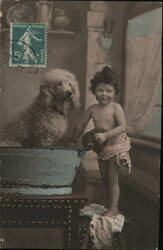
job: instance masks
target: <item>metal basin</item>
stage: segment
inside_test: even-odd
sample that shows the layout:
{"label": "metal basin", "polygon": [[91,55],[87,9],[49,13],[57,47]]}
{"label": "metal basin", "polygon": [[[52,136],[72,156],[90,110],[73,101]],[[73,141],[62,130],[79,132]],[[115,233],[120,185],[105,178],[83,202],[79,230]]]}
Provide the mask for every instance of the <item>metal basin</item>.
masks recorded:
{"label": "metal basin", "polygon": [[82,147],[64,148],[15,148],[0,148],[0,165],[1,187],[1,193],[11,193],[34,194],[59,195],[72,194],[72,188],[71,186],[73,181],[79,168],[80,163],[84,156],[85,151]]}

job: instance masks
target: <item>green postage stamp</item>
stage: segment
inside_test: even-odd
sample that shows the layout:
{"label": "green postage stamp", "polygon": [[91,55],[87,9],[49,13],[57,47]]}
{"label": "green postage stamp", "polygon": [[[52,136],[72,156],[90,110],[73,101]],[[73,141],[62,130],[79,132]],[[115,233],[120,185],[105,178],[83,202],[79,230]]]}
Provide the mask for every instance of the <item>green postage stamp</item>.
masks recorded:
{"label": "green postage stamp", "polygon": [[47,29],[46,24],[34,23],[11,23],[10,26],[10,59],[9,64],[10,66],[41,67],[46,67],[47,55]]}

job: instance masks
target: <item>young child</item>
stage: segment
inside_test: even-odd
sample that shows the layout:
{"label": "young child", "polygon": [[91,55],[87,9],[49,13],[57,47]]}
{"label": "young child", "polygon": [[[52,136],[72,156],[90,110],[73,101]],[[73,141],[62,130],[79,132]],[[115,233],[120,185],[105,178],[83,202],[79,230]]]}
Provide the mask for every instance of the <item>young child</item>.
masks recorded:
{"label": "young child", "polygon": [[102,151],[97,153],[98,157],[98,161],[102,180],[105,186],[106,192],[108,199],[108,212],[104,215],[111,216],[115,216],[119,213],[118,209],[119,193],[119,184],[118,180],[120,168],[125,167],[131,168],[131,164],[130,159],[128,152],[130,149],[130,143],[129,139],[125,133],[126,131],[126,121],[124,113],[122,107],[117,103],[114,100],[115,95],[118,94],[118,85],[119,83],[118,78],[110,66],[106,66],[100,71],[96,72],[96,73],[91,81],[91,85],[90,90],[95,96],[98,103],[92,105],[85,111],[83,116],[76,128],[71,141],[76,144],[78,139],[83,132],[90,119],[92,118],[95,129],[95,131],[101,131],[96,133],[95,134],[95,140],[104,146]]}

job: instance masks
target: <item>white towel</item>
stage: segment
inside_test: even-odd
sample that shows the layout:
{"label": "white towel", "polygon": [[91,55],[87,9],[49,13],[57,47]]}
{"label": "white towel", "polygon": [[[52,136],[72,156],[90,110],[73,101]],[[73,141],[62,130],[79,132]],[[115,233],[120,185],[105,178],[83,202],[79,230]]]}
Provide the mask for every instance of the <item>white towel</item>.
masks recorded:
{"label": "white towel", "polygon": [[101,249],[104,247],[113,248],[112,236],[113,232],[121,232],[124,222],[124,216],[120,214],[119,214],[116,216],[111,217],[98,215],[95,214],[92,218],[91,222],[90,223],[90,236],[94,246],[97,249]]}
{"label": "white towel", "polygon": [[95,214],[99,215],[100,213],[101,215],[108,211],[109,210],[102,205],[94,203],[93,203],[87,206],[85,206],[81,209],[80,210],[80,216],[86,215],[85,216],[91,217]]}
{"label": "white towel", "polygon": [[115,216],[111,217],[107,216],[102,216],[102,214],[108,210],[103,206],[95,203],[88,206],[86,206],[82,209],[80,210],[80,214],[89,216],[92,218],[90,224],[89,230],[89,234],[93,244],[94,248],[99,249],[101,249],[105,247],[112,249],[113,249],[113,240],[112,238],[113,232],[121,232],[124,224],[125,219],[123,215],[119,214]]}

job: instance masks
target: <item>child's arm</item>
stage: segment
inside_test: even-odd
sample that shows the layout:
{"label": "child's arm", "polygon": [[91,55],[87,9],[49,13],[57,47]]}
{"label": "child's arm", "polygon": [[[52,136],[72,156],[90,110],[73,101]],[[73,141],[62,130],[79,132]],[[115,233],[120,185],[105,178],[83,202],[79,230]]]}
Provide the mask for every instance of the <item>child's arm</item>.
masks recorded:
{"label": "child's arm", "polygon": [[71,139],[71,143],[72,143],[76,144],[80,136],[83,132],[91,117],[91,115],[90,106],[84,113],[84,114],[81,120],[77,126],[76,127]]}
{"label": "child's arm", "polygon": [[115,110],[114,116],[115,114],[115,118],[117,125],[115,128],[105,133],[107,138],[111,138],[112,137],[117,136],[126,131],[126,120],[124,112],[122,108],[119,104],[117,104],[116,103],[115,108],[114,112]]}
{"label": "child's arm", "polygon": [[126,120],[123,109],[122,108],[119,104],[115,104],[115,105],[114,109],[115,108],[114,112],[115,118],[117,125],[116,127],[109,131],[102,133],[98,133],[95,135],[95,139],[101,143],[102,143],[107,139],[111,138],[115,136],[117,136],[126,131]]}

